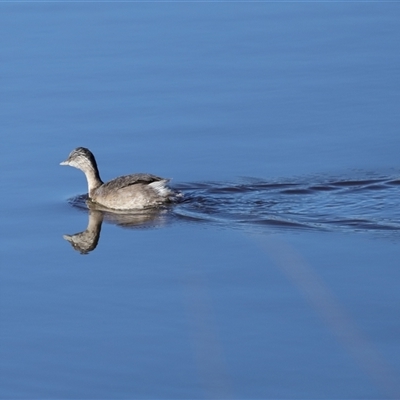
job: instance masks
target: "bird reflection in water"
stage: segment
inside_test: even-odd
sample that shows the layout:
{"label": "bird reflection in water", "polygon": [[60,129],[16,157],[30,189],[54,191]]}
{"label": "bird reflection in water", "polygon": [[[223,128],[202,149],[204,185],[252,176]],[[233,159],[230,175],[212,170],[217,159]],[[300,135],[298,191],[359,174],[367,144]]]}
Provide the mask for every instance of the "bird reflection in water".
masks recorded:
{"label": "bird reflection in water", "polygon": [[[62,237],[69,242],[75,250],[83,254],[87,254],[94,250],[98,244],[103,221],[127,228],[147,228],[165,225],[167,209],[152,209],[133,212],[111,211],[96,204],[87,199],[86,204],[88,208],[88,224],[86,230],[71,235],[66,234]],[[78,207],[81,208],[82,204]]]}

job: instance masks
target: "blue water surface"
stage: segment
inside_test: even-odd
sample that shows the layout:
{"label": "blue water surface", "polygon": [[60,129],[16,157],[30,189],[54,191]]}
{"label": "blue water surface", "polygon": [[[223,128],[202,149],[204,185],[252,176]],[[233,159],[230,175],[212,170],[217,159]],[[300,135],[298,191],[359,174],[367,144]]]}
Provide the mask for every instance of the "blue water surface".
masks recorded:
{"label": "blue water surface", "polygon": [[[0,100],[2,195],[0,291],[0,399],[122,399],[250,398],[299,399],[400,398],[399,199],[400,5],[395,2],[249,2],[0,2]],[[97,159],[103,180],[134,172],[148,172],[174,179],[171,185],[184,195],[179,203],[146,215],[124,215],[87,209],[85,176],[79,171],[57,165],[77,146],[90,147]]]}

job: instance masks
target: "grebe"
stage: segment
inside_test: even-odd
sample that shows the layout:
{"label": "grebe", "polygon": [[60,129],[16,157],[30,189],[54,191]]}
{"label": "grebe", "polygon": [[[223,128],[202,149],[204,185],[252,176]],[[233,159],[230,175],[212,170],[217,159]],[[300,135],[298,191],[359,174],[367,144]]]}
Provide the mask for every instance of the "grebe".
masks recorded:
{"label": "grebe", "polygon": [[132,174],[118,177],[106,183],[101,180],[95,157],[88,148],[78,147],[70,153],[68,159],[60,163],[60,165],[68,165],[80,169],[85,173],[88,184],[88,195],[91,201],[110,209],[121,210],[128,210],[141,209],[159,206],[173,201],[177,194],[166,186],[169,180],[153,175],[145,173]]}

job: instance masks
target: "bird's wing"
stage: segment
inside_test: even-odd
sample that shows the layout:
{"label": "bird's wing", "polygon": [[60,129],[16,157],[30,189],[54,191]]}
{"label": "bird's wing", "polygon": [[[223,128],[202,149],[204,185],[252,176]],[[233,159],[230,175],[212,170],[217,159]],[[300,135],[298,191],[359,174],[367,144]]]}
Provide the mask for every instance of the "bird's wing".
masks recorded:
{"label": "bird's wing", "polygon": [[137,184],[148,184],[159,181],[163,181],[167,182],[169,180],[157,176],[145,173],[139,173],[135,174],[127,175],[116,178],[104,184],[104,188],[111,190],[116,190],[121,189],[125,187],[130,186]]}

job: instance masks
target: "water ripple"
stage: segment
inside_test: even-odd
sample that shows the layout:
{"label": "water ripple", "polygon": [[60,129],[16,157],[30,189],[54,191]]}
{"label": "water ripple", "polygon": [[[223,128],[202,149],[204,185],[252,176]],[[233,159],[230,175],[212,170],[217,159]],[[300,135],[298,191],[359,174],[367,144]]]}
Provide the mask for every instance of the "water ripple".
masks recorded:
{"label": "water ripple", "polygon": [[261,225],[278,228],[300,229],[377,231],[400,230],[400,212],[398,204],[400,180],[390,177],[379,177],[359,179],[314,179],[275,182],[265,181],[248,178],[235,183],[210,182],[206,183],[184,184],[176,187],[184,194],[184,200],[174,208],[173,212],[177,218],[215,222],[222,224],[244,224],[257,226]]}

